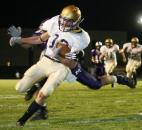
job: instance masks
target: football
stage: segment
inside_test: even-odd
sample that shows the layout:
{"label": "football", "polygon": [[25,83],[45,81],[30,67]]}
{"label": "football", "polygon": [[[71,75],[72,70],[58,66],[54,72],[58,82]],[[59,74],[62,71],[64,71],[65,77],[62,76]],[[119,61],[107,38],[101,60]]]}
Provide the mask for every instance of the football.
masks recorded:
{"label": "football", "polygon": [[61,55],[59,56],[65,57],[65,54],[70,52],[71,50],[68,45],[60,44],[61,48],[59,54]]}

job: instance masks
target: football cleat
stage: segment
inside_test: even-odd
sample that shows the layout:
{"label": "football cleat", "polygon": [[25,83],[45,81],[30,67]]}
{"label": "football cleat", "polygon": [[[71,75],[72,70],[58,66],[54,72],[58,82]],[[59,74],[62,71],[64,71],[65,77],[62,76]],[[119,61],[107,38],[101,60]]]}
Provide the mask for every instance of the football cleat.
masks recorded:
{"label": "football cleat", "polygon": [[24,127],[25,122],[24,122],[20,120],[19,119],[16,123],[16,126],[19,127]]}
{"label": "football cleat", "polygon": [[35,115],[35,117],[34,115],[31,119],[31,121],[40,120],[44,120],[48,119],[48,111],[45,106],[44,108],[43,106],[43,108],[37,111]]}
{"label": "football cleat", "polygon": [[112,83],[111,85],[112,89],[114,87],[114,83]]}
{"label": "football cleat", "polygon": [[137,83],[136,79],[133,78],[131,79],[123,75],[116,75],[117,79],[117,83],[119,84],[126,85],[130,88],[135,88]]}

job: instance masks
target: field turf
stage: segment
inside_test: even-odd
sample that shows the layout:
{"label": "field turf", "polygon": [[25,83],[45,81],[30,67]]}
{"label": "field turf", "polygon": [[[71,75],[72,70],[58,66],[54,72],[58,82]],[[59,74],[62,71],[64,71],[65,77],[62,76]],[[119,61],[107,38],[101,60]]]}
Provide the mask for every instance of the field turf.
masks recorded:
{"label": "field turf", "polygon": [[113,89],[110,84],[98,90],[92,90],[78,83],[62,83],[60,87],[55,90],[52,96],[47,99],[47,103],[49,111],[49,116],[48,120],[36,121],[28,121],[23,128],[19,128],[15,126],[16,121],[25,111],[28,106],[32,100],[27,102],[24,99],[24,94],[17,93],[15,90],[15,85],[18,80],[0,80],[0,130],[21,130],[19,129],[26,130],[142,130],[142,81],[138,81],[138,85],[135,89],[131,89],[126,86],[115,84]]}

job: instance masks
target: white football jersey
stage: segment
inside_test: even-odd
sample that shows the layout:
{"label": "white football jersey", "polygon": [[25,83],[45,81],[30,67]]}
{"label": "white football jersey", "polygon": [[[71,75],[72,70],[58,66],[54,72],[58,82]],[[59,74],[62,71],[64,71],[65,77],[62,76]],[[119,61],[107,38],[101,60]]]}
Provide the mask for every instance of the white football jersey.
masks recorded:
{"label": "white football jersey", "polygon": [[116,56],[116,52],[119,51],[119,46],[116,44],[115,44],[110,48],[106,47],[108,46],[103,45],[100,49],[101,54],[105,55],[105,61],[114,60],[116,61],[117,60]]}
{"label": "white football jersey", "polygon": [[[71,50],[71,54],[77,53],[82,50],[86,48],[90,42],[90,38],[87,32],[82,29],[81,28],[81,32],[77,33],[73,32],[63,32],[59,30],[59,15],[56,16],[51,18],[52,19],[47,20],[43,23],[41,24],[39,28],[42,30],[47,31],[50,36],[50,37],[47,42],[47,46],[46,48],[45,55],[46,55],[56,60],[59,60],[57,59],[56,58],[56,53],[58,53],[58,49],[56,48],[56,44],[60,41],[62,41],[62,43],[67,44],[69,45],[67,46],[69,46]],[[76,81],[76,77],[70,72],[67,76],[65,81],[69,82],[73,82]]]}
{"label": "white football jersey", "polygon": [[123,50],[125,50],[128,55],[128,58],[135,59],[135,60],[139,60],[140,61],[141,60],[142,46],[142,45],[138,44],[137,45],[135,48],[132,48],[131,43],[127,43],[123,44]]}
{"label": "white football jersey", "polygon": [[58,21],[59,15],[53,17],[52,18],[47,20],[42,23],[41,24],[39,28],[41,30],[47,31],[49,35],[50,35],[58,31],[59,31]]}
{"label": "white football jersey", "polygon": [[59,25],[58,23],[59,15],[56,16],[48,20],[41,24],[40,29],[47,31],[49,33],[50,37],[47,43],[47,49],[45,53],[47,55],[53,58],[56,54],[56,52],[59,50],[56,48],[56,44],[60,41],[61,41],[65,44],[66,44],[70,47],[71,51],[71,53],[77,53],[82,50],[86,48],[90,42],[90,38],[87,32],[82,29],[81,28],[81,32],[70,32],[72,31],[68,32],[63,32],[59,30]]}

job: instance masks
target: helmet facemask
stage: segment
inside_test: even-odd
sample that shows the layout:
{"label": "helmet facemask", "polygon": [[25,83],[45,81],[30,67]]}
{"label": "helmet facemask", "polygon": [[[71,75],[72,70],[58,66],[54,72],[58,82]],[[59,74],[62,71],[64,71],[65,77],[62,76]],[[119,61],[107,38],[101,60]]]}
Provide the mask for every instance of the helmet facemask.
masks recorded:
{"label": "helmet facemask", "polygon": [[59,16],[59,29],[64,32],[67,32],[72,30],[78,27],[80,22],[77,21],[75,22],[71,19],[65,17]]}

